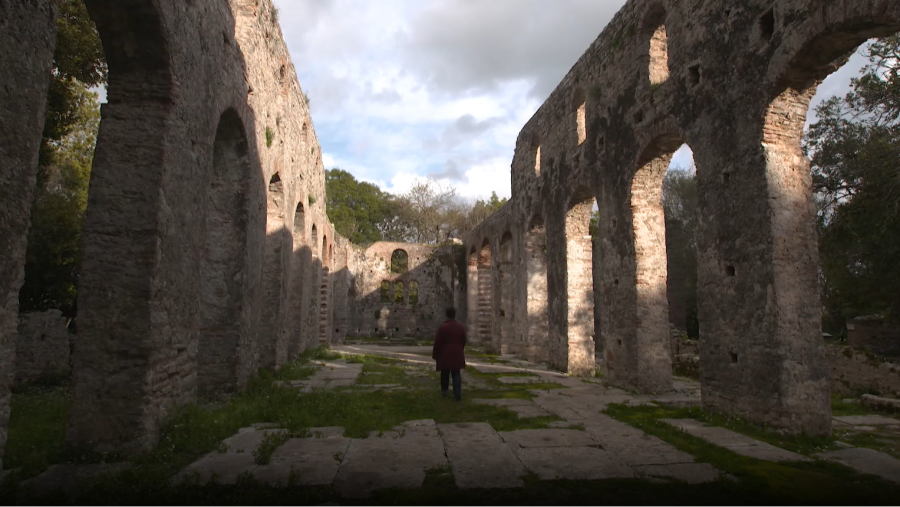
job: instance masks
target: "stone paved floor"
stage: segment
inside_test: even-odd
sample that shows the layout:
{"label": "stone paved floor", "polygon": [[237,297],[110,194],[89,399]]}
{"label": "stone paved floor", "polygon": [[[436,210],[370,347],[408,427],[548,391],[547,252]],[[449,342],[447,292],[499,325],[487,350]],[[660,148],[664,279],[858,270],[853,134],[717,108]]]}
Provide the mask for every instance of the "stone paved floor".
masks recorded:
{"label": "stone paved floor", "polygon": [[[699,403],[699,384],[679,378],[675,392],[658,395],[635,395],[593,379],[575,379],[525,361],[491,362],[474,359],[468,365],[480,371],[519,374],[498,378],[504,385],[530,382],[562,384],[569,389],[533,390],[533,399],[485,399],[472,402],[506,407],[522,418],[552,415],[561,417],[547,428],[499,432],[486,422],[437,424],[432,420],[408,421],[386,432],[373,432],[366,438],[346,438],[341,427],[310,428],[309,437],[283,439],[266,465],[258,465],[253,455],[263,441],[285,431],[263,424],[245,428],[222,442],[217,450],[200,458],[172,479],[177,481],[193,475],[204,481],[214,477],[221,483],[234,483],[245,473],[271,484],[332,485],[346,498],[368,496],[373,490],[387,487],[420,488],[428,470],[451,469],[458,488],[513,488],[523,486],[523,476],[530,471],[542,480],[575,479],[646,478],[652,480],[676,480],[694,484],[714,481],[725,476],[709,464],[696,462],[694,457],[655,437],[601,413],[611,403],[691,405]],[[743,455],[771,461],[810,461],[805,457],[728,430],[688,419],[666,421],[690,434]],[[849,447],[817,456],[900,483],[900,460],[879,452]],[[335,360],[319,362],[319,369],[309,380],[289,382],[300,391],[352,387],[361,374],[363,364]],[[429,347],[387,347],[359,345],[334,348],[342,352],[371,354],[407,360],[411,373],[424,374],[424,368],[433,368]],[[853,427],[900,424],[895,418],[864,417],[836,417],[835,424]],[[53,469],[31,481],[36,485],[59,480],[60,472]],[[393,390],[398,384],[367,384],[354,385],[369,390]],[[469,389],[478,380],[469,374],[465,382]]]}

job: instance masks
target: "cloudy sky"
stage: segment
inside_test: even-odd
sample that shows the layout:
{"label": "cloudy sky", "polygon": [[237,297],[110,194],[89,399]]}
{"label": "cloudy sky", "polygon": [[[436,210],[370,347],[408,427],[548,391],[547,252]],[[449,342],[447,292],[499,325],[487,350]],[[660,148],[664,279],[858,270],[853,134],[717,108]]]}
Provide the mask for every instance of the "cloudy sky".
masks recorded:
{"label": "cloudy sky", "polygon": [[[281,26],[302,86],[311,98],[312,117],[322,148],[325,168],[340,167],[393,193],[405,191],[416,178],[431,177],[454,185],[462,196],[482,199],[495,190],[501,197],[510,195],[510,165],[518,132],[626,0],[378,0],[276,0]],[[863,61],[859,55],[820,88],[820,97],[843,92]],[[682,149],[672,164],[691,165],[690,152]]]}

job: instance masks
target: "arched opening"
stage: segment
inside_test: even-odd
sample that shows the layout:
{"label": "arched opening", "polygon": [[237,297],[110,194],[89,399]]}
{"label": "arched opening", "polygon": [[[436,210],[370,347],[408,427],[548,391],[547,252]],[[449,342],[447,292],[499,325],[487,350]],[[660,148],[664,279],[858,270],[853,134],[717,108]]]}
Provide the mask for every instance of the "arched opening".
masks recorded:
{"label": "arched opening", "polygon": [[392,252],[391,259],[390,272],[396,274],[406,273],[408,270],[408,254],[405,250],[397,249]]}
{"label": "arched opening", "polygon": [[[610,325],[605,327],[604,358],[608,377],[615,382],[643,392],[657,392],[671,388],[672,380],[671,339],[668,296],[669,292],[666,222],[663,200],[664,179],[675,154],[684,143],[678,135],[663,135],[654,140],[640,156],[630,185],[630,212],[627,217],[634,258],[634,272],[627,268],[616,273],[611,287],[606,280],[604,290],[625,304],[603,314]],[[678,153],[690,160],[690,150]],[[617,219],[612,217],[609,227],[614,229]]]}
{"label": "arched opening", "polygon": [[578,86],[573,93],[572,100],[572,110],[574,111],[575,119],[575,129],[577,141],[577,145],[581,145],[586,139],[586,98],[584,89]]}
{"label": "arched opening", "polygon": [[289,357],[293,359],[304,350],[303,335],[305,330],[304,317],[308,311],[306,305],[305,287],[308,281],[308,271],[311,260],[311,253],[307,236],[305,218],[305,209],[301,200],[295,208],[292,237],[293,241],[293,254],[291,274],[292,278],[291,282],[290,315],[292,329],[289,339]]}
{"label": "arched opening", "polygon": [[391,300],[391,285],[389,281],[382,281],[380,285],[380,303],[389,303]]}
{"label": "arched opening", "polygon": [[536,216],[531,220],[525,240],[527,284],[527,302],[526,306],[527,320],[527,346],[526,355],[530,361],[539,362],[547,362],[549,358],[547,342],[549,338],[548,322],[547,253],[547,239],[544,221],[541,216]]}
{"label": "arched opening", "polygon": [[313,224],[310,241],[311,257],[307,287],[308,287],[308,313],[306,317],[308,324],[307,328],[308,330],[305,334],[306,346],[311,347],[318,346],[319,342],[319,317],[320,287],[322,279],[322,262],[320,248],[321,245],[316,224]]}
{"label": "arched opening", "polygon": [[468,255],[467,264],[466,291],[468,324],[467,329],[472,338],[473,343],[479,343],[483,340],[479,333],[479,313],[478,315],[479,302],[478,251],[473,244]]}
{"label": "arched opening", "polygon": [[[707,405],[796,433],[827,435],[831,429],[828,368],[822,336],[822,312],[854,288],[868,286],[867,297],[898,279],[896,257],[880,265],[876,259],[884,256],[884,246],[900,240],[897,218],[879,219],[880,210],[891,209],[889,217],[896,217],[897,195],[896,151],[900,145],[892,131],[898,121],[895,108],[878,98],[884,89],[896,89],[897,44],[889,54],[877,56],[872,72],[850,86],[857,98],[848,101],[837,97],[818,112],[825,118],[810,128],[804,153],[803,136],[810,102],[824,78],[835,71],[867,39],[895,34],[900,28],[895,6],[862,3],[849,20],[840,23],[838,9],[829,10],[829,26],[794,53],[770,92],[770,101],[754,143],[759,153],[745,163],[754,165],[724,176],[718,186],[757,188],[756,198],[765,205],[747,216],[766,224],[766,228],[749,234],[751,240],[767,245],[766,255],[746,259],[722,255],[720,265],[701,264],[701,284],[723,294],[725,287],[737,287],[735,295],[749,301],[745,285],[769,286],[770,300],[747,308],[762,315],[739,334],[720,331],[742,325],[729,312],[736,302],[702,300],[701,375]],[[875,257],[868,257],[856,247],[875,234]],[[849,226],[853,231],[828,247],[833,232]],[[707,314],[716,325],[709,332],[718,339],[710,345],[706,340]],[[766,340],[767,348],[747,346],[747,335]],[[782,29],[781,11],[773,11],[774,35]],[[872,222],[852,224],[858,216],[866,216]],[[874,284],[866,284],[864,272],[873,273]],[[766,372],[754,366],[759,364],[774,365]],[[867,201],[865,212],[853,207]],[[841,287],[840,280],[848,275],[848,284]],[[843,273],[833,278],[835,266]]]}
{"label": "arched opening", "polygon": [[513,238],[511,233],[507,231],[502,236],[500,241],[498,269],[499,275],[499,306],[497,314],[500,348],[501,354],[516,354],[520,348],[520,344],[515,343],[513,315],[512,309],[513,305],[512,297],[513,287]]}
{"label": "arched opening", "polygon": [[699,330],[697,238],[699,219],[696,173],[692,151],[684,143],[674,154],[662,183],[662,203],[664,214],[667,276],[666,293],[671,339],[673,370],[674,374],[696,379],[699,375]]}
{"label": "arched opening", "polygon": [[566,284],[566,333],[557,337],[556,344],[550,339],[550,364],[575,376],[593,376],[596,368],[594,336],[593,242],[590,232],[591,215],[596,203],[593,195],[586,187],[579,187],[571,196],[565,218]]}
{"label": "arched opening", "polygon": [[410,281],[408,289],[408,304],[414,308],[418,305],[419,301],[418,296],[418,282],[414,281]]}
{"label": "arched opening", "polygon": [[197,354],[198,373],[197,382],[200,395],[207,396],[234,390],[239,385],[237,352],[241,344],[241,324],[245,254],[247,237],[247,212],[245,198],[234,198],[246,195],[249,184],[250,167],[246,134],[241,119],[234,110],[228,110],[221,117],[216,133],[213,150],[213,172],[207,199],[203,248],[201,257],[200,310],[201,326]]}
{"label": "arched opening", "polygon": [[286,204],[283,184],[280,174],[276,172],[271,176],[268,184],[267,201],[265,255],[263,274],[264,298],[261,317],[259,337],[259,351],[260,365],[264,367],[277,367],[286,362],[288,354],[288,343],[286,333],[285,305],[288,291],[286,276],[288,272],[293,243],[290,232],[286,226]]}
{"label": "arched opening", "polygon": [[535,155],[534,168],[535,176],[540,179],[541,173],[541,149],[540,140],[538,136],[534,135],[532,139],[532,149]]}
{"label": "arched opening", "polygon": [[499,350],[499,336],[495,336],[493,329],[493,291],[492,268],[492,254],[490,240],[485,238],[478,255],[477,268],[477,299],[478,317],[477,321],[478,335],[483,343],[490,346],[494,350]]}
{"label": "arched opening", "polygon": [[394,285],[393,303],[397,305],[404,305],[405,303],[404,282],[396,282]]}
{"label": "arched opening", "polygon": [[644,32],[649,36],[649,67],[648,69],[649,81],[651,88],[658,86],[668,80],[669,76],[668,51],[668,43],[665,23],[666,19],[666,12],[664,8],[661,4],[657,4],[650,9],[645,19],[645,28]]}
{"label": "arched opening", "polygon": [[[174,249],[185,247],[160,220],[161,195],[172,196],[172,202],[201,202],[209,187],[202,184],[180,189],[178,179],[165,176],[187,169],[179,158],[170,156],[175,73],[170,67],[169,41],[156,2],[136,0],[127,2],[85,1],[100,36],[108,67],[107,103],[102,106],[102,118],[91,169],[87,208],[82,237],[82,260],[78,283],[78,345],[74,351],[73,392],[70,399],[68,441],[76,446],[122,450],[146,448],[158,440],[162,408],[176,404],[193,394],[182,389],[169,389],[171,383],[150,381],[176,365],[193,363],[197,334],[201,258],[186,262]],[[181,215],[196,238],[201,237],[202,215]],[[169,343],[172,351],[162,358],[147,343]],[[152,320],[165,306],[167,325],[161,326]],[[174,270],[191,274],[181,279],[159,275]],[[210,131],[208,142],[212,143],[214,132]]]}

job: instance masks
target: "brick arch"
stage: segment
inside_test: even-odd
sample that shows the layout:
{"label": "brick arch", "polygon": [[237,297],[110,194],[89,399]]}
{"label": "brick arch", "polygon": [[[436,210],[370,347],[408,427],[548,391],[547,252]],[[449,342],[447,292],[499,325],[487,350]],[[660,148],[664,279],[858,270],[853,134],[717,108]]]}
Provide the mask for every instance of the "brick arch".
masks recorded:
{"label": "brick arch", "polygon": [[660,85],[669,79],[668,37],[666,26],[667,10],[662,2],[653,2],[648,7],[642,18],[640,25],[640,37],[648,41],[648,49],[644,58],[647,62],[648,80],[650,86]]}

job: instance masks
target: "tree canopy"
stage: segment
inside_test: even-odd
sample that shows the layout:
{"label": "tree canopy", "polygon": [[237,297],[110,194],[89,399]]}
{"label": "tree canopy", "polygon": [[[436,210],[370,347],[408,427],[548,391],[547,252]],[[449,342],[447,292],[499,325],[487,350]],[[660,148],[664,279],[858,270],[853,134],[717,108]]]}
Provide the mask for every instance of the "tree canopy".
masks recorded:
{"label": "tree canopy", "polygon": [[811,126],[805,138],[804,148],[812,163],[812,175],[817,207],[817,220],[826,326],[835,331],[840,329],[847,318],[877,313],[896,323],[900,317],[900,174],[900,92],[900,37],[895,35],[876,42],[868,48],[868,63],[861,76],[852,80],[850,92],[843,97],[834,97],[817,107],[818,121]]}

